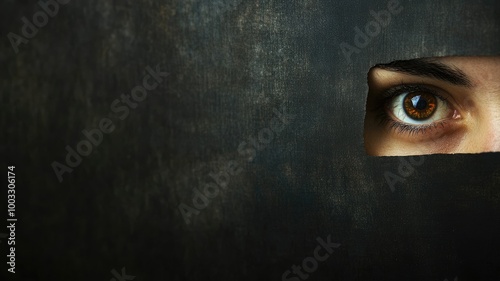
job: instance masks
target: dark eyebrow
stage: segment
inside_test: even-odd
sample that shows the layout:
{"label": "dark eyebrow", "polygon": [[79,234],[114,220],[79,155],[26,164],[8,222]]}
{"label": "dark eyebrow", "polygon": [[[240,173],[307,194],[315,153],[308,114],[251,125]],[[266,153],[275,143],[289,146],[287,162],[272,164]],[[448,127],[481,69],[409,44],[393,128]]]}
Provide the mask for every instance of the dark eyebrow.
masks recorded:
{"label": "dark eyebrow", "polygon": [[465,73],[460,70],[430,59],[422,58],[406,60],[398,60],[385,64],[378,64],[373,67],[378,68],[405,73],[413,75],[434,78],[456,85],[469,87],[473,86]]}

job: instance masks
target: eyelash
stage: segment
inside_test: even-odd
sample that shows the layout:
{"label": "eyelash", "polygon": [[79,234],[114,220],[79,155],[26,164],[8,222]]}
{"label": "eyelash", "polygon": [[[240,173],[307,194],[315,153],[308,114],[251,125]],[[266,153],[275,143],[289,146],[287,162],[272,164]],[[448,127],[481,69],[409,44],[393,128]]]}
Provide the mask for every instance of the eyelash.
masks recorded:
{"label": "eyelash", "polygon": [[387,112],[387,106],[391,100],[399,95],[419,91],[429,93],[442,100],[443,102],[448,103],[446,98],[439,94],[434,90],[429,88],[424,85],[412,84],[400,84],[383,91],[379,105],[377,108],[379,120],[381,125],[386,126],[388,125],[391,130],[394,130],[401,134],[405,133],[409,135],[415,135],[420,133],[424,133],[430,130],[445,126],[448,121],[444,120],[424,125],[413,125],[400,122],[391,117]]}

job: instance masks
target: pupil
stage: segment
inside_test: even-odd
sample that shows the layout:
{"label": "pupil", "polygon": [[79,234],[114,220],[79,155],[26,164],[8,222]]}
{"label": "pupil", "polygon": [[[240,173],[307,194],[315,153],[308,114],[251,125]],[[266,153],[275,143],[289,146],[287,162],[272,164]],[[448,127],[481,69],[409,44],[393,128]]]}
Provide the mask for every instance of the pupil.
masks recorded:
{"label": "pupil", "polygon": [[426,100],[420,95],[418,95],[412,98],[411,99],[413,107],[418,110],[422,110],[426,109],[428,104]]}

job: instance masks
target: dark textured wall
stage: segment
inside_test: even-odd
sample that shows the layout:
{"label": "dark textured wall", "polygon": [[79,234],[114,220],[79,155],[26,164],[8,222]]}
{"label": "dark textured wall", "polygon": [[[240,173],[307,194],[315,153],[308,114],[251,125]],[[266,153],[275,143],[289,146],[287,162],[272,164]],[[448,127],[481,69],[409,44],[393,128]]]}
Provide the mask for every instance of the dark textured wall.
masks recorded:
{"label": "dark textured wall", "polygon": [[[395,157],[378,158],[365,156],[362,139],[367,70],[375,63],[426,56],[500,54],[500,1],[423,1],[399,0],[403,10],[364,47],[347,59],[339,48],[342,41],[354,45],[355,27],[363,28],[371,20],[370,11],[386,10],[388,1],[269,0],[71,1],[63,6],[37,34],[15,52],[8,38],[9,31],[22,36],[22,16],[32,20],[33,14],[41,9],[35,1],[3,1],[0,7],[1,117],[1,169],[16,164],[16,240],[16,275],[2,267],[1,276],[23,280],[109,280],[123,267],[138,280],[281,280],[283,273],[313,254],[318,237],[342,244],[309,276],[307,280],[426,280],[500,280],[500,175],[499,154],[425,156],[421,158]],[[50,165],[55,161],[65,165],[66,145],[75,148],[85,137],[81,131],[96,128],[102,118],[108,117],[112,102],[142,82],[148,66],[170,73],[124,120],[111,116],[115,129],[60,181]],[[199,214],[192,215],[187,225],[178,206],[183,203],[193,208],[194,187],[202,191],[206,184],[214,182],[209,173],[218,172],[232,160],[240,169]],[[254,151],[248,146],[250,136],[258,139],[278,111],[284,110],[290,115],[280,134]],[[401,161],[416,161],[402,182],[397,182],[393,192],[383,175],[390,173],[397,174]],[[7,249],[5,238],[0,246],[5,266]],[[0,205],[6,211],[6,191]]]}

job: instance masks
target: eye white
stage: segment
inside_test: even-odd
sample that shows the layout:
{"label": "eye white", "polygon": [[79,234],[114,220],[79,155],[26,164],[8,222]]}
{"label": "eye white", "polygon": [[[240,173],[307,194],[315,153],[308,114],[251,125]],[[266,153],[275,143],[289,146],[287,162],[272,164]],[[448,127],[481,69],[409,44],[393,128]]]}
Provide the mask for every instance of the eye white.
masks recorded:
{"label": "eye white", "polygon": [[404,100],[407,95],[412,93],[403,93],[393,98],[388,107],[388,109],[393,116],[398,119],[398,121],[412,125],[427,125],[446,118],[450,111],[450,109],[446,102],[436,95],[437,104],[434,113],[428,119],[422,120],[416,120],[407,115],[406,111],[404,109]]}

